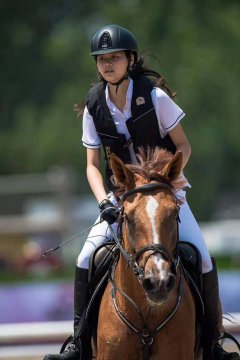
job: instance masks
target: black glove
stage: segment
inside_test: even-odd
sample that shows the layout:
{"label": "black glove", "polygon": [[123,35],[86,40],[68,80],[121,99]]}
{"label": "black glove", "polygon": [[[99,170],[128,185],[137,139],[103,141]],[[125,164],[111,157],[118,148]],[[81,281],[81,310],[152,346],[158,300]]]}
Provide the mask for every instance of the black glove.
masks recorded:
{"label": "black glove", "polygon": [[106,199],[105,199],[99,204],[100,214],[101,220],[105,220],[106,221],[110,224],[113,224],[117,219],[119,214],[119,210],[110,200]]}

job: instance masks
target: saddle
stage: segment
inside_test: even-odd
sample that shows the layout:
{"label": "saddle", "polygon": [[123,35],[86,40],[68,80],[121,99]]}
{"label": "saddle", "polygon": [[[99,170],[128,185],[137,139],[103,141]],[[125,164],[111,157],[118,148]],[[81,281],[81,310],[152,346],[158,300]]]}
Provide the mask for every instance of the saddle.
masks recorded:
{"label": "saddle", "polygon": [[90,259],[90,265],[89,269],[88,280],[91,281],[94,279],[97,281],[98,278],[109,269],[110,265],[119,255],[119,250],[117,247],[116,243],[114,241],[110,241],[106,243],[97,248],[92,255]]}
{"label": "saddle", "polygon": [[183,241],[179,241],[179,253],[183,271],[185,278],[195,298],[196,302],[196,306],[197,306],[203,315],[204,312],[204,306],[202,298],[202,260],[201,255],[198,249],[193,244]]}
{"label": "saddle", "polygon": [[[192,290],[196,293],[196,298],[201,297],[202,287],[202,262],[201,255],[198,249],[192,244],[180,240],[179,245],[179,251],[180,259],[184,274],[187,281]],[[118,258],[119,254],[119,250],[117,247],[115,242],[111,241],[106,244],[102,245],[96,249],[92,256],[90,260],[89,277],[89,282],[94,282],[98,283],[102,275],[109,269],[110,265],[114,259]],[[197,299],[202,303],[201,302],[201,298]]]}

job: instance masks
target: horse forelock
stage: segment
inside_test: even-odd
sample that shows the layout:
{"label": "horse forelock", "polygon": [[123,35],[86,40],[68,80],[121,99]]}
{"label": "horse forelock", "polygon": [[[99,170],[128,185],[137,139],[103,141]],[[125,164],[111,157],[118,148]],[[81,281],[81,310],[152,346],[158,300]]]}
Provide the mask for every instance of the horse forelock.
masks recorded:
{"label": "horse forelock", "polygon": [[[149,183],[152,181],[168,184],[173,190],[175,192],[184,188],[187,184],[186,178],[180,175],[179,177],[171,181],[160,174],[165,167],[171,160],[173,156],[173,154],[164,149],[157,147],[153,149],[148,147],[147,149],[139,148],[139,152],[137,156],[138,164],[128,164],[125,166],[135,174],[140,176],[137,179],[141,178],[143,183]],[[124,188],[120,186],[118,190],[118,194],[122,194],[124,192]]]}

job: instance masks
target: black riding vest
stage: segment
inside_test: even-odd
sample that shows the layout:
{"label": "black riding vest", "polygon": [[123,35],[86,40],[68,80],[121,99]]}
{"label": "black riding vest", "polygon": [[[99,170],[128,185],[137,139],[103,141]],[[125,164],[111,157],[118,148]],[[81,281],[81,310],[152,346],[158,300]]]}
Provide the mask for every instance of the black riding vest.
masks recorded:
{"label": "black riding vest", "polygon": [[114,153],[126,163],[131,163],[129,148],[131,141],[136,154],[139,147],[147,148],[161,147],[175,154],[176,148],[169,134],[161,138],[158,121],[153,104],[151,96],[151,92],[153,88],[152,82],[146,76],[141,76],[133,81],[133,92],[131,104],[131,109],[132,117],[125,122],[131,137],[130,141],[126,141],[125,135],[118,133],[106,102],[105,93],[106,84],[103,82],[97,84],[89,91],[86,103],[88,110],[93,119],[97,132],[99,136],[105,153],[106,173],[106,184],[110,190],[114,190],[113,174],[110,165],[110,154]]}

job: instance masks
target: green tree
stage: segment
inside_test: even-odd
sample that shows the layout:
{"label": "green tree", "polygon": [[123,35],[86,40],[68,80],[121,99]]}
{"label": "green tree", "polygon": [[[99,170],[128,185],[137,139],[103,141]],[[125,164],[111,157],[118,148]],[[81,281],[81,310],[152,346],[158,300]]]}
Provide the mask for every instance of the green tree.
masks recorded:
{"label": "green tree", "polygon": [[81,119],[76,117],[73,111],[73,104],[83,100],[92,82],[97,80],[94,60],[89,55],[89,45],[91,37],[97,28],[108,23],[117,23],[130,29],[136,34],[140,47],[147,55],[148,63],[166,77],[172,89],[177,90],[178,96],[177,101],[186,113],[183,125],[192,145],[192,156],[185,172],[194,188],[189,192],[189,197],[195,211],[201,220],[211,217],[220,195],[229,191],[239,194],[240,172],[239,157],[240,153],[239,138],[240,129],[238,100],[239,96],[239,67],[240,5],[239,1],[228,1],[152,0],[148,2],[142,0],[86,1],[27,0],[23,2],[2,0],[0,7],[1,30],[0,104],[1,113],[0,134],[0,165],[2,174],[21,172],[43,171],[53,164],[72,165],[85,180],[85,150],[81,145]]}

